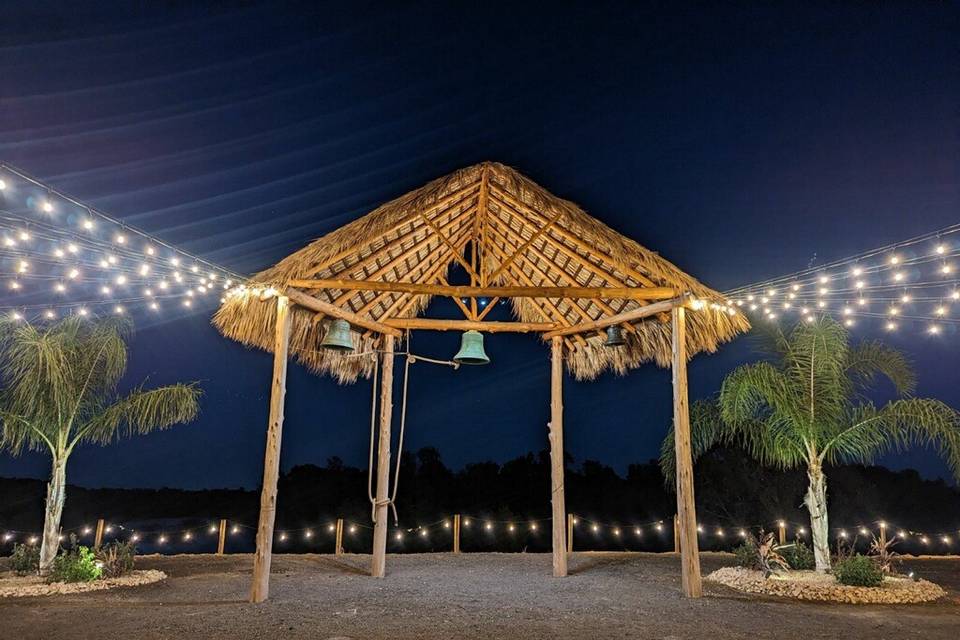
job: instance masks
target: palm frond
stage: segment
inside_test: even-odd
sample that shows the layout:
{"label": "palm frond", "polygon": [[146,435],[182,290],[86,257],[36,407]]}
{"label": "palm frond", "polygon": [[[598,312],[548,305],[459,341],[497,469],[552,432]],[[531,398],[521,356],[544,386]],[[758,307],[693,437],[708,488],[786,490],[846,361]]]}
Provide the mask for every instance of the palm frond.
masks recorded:
{"label": "palm frond", "polygon": [[119,437],[146,434],[156,430],[162,430],[174,425],[193,421],[199,412],[199,398],[203,392],[194,384],[176,384],[149,390],[137,389],[114,403],[98,414],[88,423],[79,428],[69,447],[83,441],[106,444]]}
{"label": "palm frond", "polygon": [[[692,404],[689,411],[690,419],[691,445],[692,457],[694,461],[715,446],[729,438],[728,429],[721,417],[718,404],[712,400],[699,400]],[[672,483],[674,478],[676,462],[675,453],[675,433],[674,426],[672,423],[662,443],[659,461],[662,474],[668,483]]]}
{"label": "palm frond", "polygon": [[878,375],[882,375],[892,382],[899,395],[912,395],[916,385],[916,377],[912,366],[904,354],[900,351],[887,346],[878,341],[864,341],[850,349],[846,366],[846,372],[856,386],[863,389],[868,388],[875,380]]}

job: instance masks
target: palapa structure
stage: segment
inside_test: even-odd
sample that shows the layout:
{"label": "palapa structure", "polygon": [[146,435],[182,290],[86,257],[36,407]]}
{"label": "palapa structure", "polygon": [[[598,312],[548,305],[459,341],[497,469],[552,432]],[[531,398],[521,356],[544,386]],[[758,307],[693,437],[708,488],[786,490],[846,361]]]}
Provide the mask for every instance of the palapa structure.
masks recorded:
{"label": "palapa structure", "polygon": [[[550,441],[553,466],[553,563],[555,576],[566,575],[565,512],[563,496],[562,401],[563,364],[576,379],[590,379],[609,369],[621,374],[648,361],[673,370],[678,502],[684,592],[694,597],[700,594],[686,387],[686,361],[698,352],[710,352],[750,327],[747,320],[720,295],[656,254],[594,219],[571,202],[556,197],[510,167],[490,161],[456,171],[392,201],[313,242],[229,293],[213,321],[223,335],[276,354],[264,478],[251,601],[267,598],[288,354],[310,369],[348,383],[371,374],[377,360],[324,349],[320,344],[334,319],[348,320],[356,351],[383,353],[372,575],[384,576],[390,456],[392,365],[395,342],[411,330],[459,330],[535,332],[551,344],[552,372]],[[453,298],[464,318],[434,319],[419,317],[435,294]],[[485,317],[497,300],[510,298],[516,322],[489,322]],[[617,348],[604,345],[608,327],[618,327],[625,343]],[[469,276],[469,285],[451,285],[449,277],[452,269]],[[477,298],[490,299],[481,309]]]}

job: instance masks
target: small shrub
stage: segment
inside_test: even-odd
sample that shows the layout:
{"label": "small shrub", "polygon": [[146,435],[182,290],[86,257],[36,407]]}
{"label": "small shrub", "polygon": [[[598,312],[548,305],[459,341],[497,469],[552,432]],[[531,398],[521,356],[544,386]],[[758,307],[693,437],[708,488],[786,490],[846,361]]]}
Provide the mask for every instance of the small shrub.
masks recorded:
{"label": "small shrub", "polygon": [[755,570],[759,568],[757,558],[757,551],[756,546],[752,539],[748,539],[744,543],[734,548],[733,551],[737,565],[745,568]]}
{"label": "small shrub", "polygon": [[837,563],[833,568],[833,572],[838,582],[842,584],[852,586],[875,587],[880,586],[883,581],[883,572],[874,560],[866,556],[856,554]]}
{"label": "small shrub", "polygon": [[815,557],[812,549],[799,540],[795,540],[793,544],[783,546],[779,550],[791,569],[798,570],[811,570],[815,568]]}
{"label": "small shrub", "polygon": [[40,548],[34,545],[14,544],[13,553],[11,557],[11,569],[18,575],[22,576],[30,574],[35,574],[39,572]]}
{"label": "small shrub", "polygon": [[101,577],[102,571],[93,552],[89,548],[82,546],[75,546],[72,550],[63,552],[55,558],[51,572],[48,578],[50,582],[90,582]]}
{"label": "small shrub", "polygon": [[100,564],[103,576],[108,578],[119,577],[134,570],[136,550],[135,543],[115,541],[103,546],[96,551],[96,559]]}

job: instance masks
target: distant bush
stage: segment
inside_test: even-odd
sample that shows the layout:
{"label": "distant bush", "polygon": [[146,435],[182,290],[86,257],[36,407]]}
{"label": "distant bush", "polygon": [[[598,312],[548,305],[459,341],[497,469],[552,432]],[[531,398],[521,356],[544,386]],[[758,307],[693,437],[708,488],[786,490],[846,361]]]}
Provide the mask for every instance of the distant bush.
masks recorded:
{"label": "distant bush", "polygon": [[55,558],[48,580],[52,582],[90,582],[101,577],[102,571],[96,559],[93,551],[83,546],[76,546],[69,551],[65,551]]}
{"label": "distant bush", "polygon": [[115,541],[102,546],[96,550],[96,559],[100,564],[103,576],[108,578],[119,577],[134,570],[136,550],[135,543]]}
{"label": "distant bush", "polygon": [[866,556],[856,554],[842,560],[834,565],[833,572],[838,582],[845,585],[853,586],[876,587],[881,585],[883,581],[883,572],[874,560]]}
{"label": "distant bush", "polygon": [[36,574],[39,570],[40,548],[34,545],[14,544],[13,553],[11,557],[11,569],[18,575]]}
{"label": "distant bush", "polygon": [[749,539],[733,549],[737,565],[749,569],[754,570],[759,569],[756,546],[752,539]]}
{"label": "distant bush", "polygon": [[781,554],[788,564],[791,569],[798,570],[811,570],[815,568],[815,557],[812,549],[797,539],[794,543],[778,548]]}

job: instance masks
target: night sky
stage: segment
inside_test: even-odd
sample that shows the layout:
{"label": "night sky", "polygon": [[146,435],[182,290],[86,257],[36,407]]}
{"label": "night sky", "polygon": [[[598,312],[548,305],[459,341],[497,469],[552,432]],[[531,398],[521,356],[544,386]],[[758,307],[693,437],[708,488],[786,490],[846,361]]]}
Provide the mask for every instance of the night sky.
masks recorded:
{"label": "night sky", "polygon": [[[960,24],[955,4],[933,2],[909,9],[889,3],[816,11],[766,7],[739,10],[593,2],[548,10],[518,3],[348,3],[196,9],[177,2],[147,11],[128,3],[64,8],[63,3],[25,2],[6,5],[0,27],[0,159],[180,247],[239,272],[251,274],[394,197],[458,168],[488,159],[506,163],[717,289],[728,289],[867,250],[957,222],[960,205]],[[191,425],[103,448],[88,446],[70,458],[69,480],[87,486],[257,487],[261,476],[271,358],[220,337],[200,312],[177,320],[141,325],[134,340],[128,384],[199,380],[205,392],[201,418]],[[547,446],[549,350],[533,336],[495,335],[485,341],[492,365],[458,370],[417,364],[411,373],[407,448],[435,445],[452,467],[487,459],[502,460]],[[671,416],[670,373],[650,366],[621,377],[607,374],[592,383],[566,383],[565,444],[576,460],[597,459],[620,470],[655,456]],[[282,464],[323,463],[332,455],[365,466],[368,442],[370,382],[345,387],[292,366],[288,385]],[[915,359],[920,393],[960,407],[957,331],[927,337],[918,327],[890,339]],[[709,396],[732,367],[753,355],[747,338],[712,356],[699,356],[690,364],[691,398]],[[446,359],[456,351],[458,335],[416,333],[413,351]],[[949,473],[930,452],[917,451],[885,459],[891,467],[913,466],[932,478]],[[45,456],[2,457],[0,475],[46,477]],[[455,317],[455,306],[438,300],[428,315]],[[854,336],[874,337],[867,326]]]}

